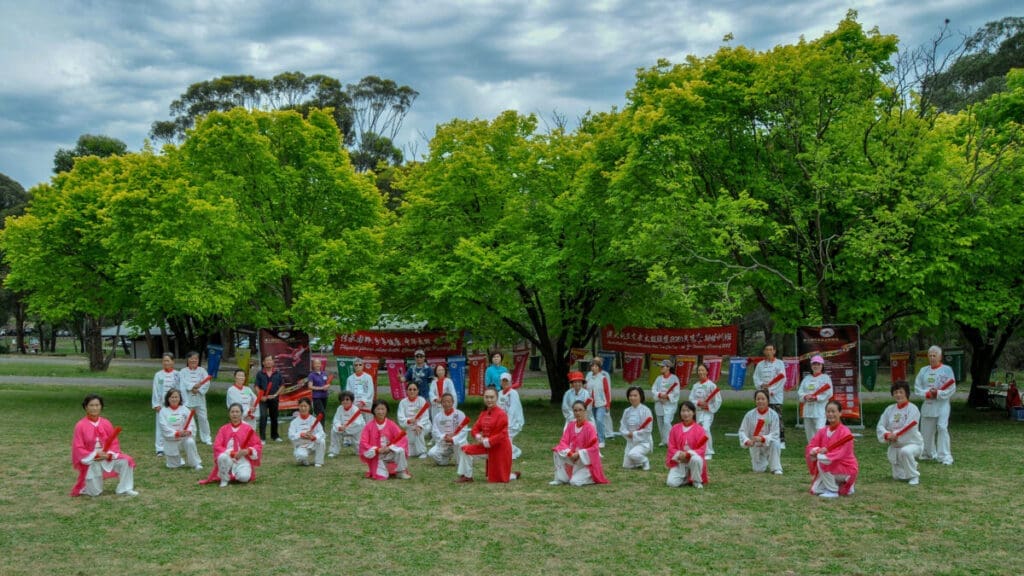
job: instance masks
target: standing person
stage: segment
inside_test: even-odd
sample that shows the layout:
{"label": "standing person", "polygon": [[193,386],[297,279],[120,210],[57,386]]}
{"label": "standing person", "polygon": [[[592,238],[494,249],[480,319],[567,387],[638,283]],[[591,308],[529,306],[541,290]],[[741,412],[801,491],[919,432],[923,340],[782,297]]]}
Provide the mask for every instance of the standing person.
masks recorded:
{"label": "standing person", "polygon": [[164,456],[164,438],[160,426],[159,416],[167,392],[172,389],[180,389],[178,372],[174,368],[174,362],[173,355],[165,352],[162,356],[162,369],[154,374],[151,401],[151,406],[156,417],[155,451],[157,456]]}
{"label": "standing person", "polygon": [[923,436],[923,447],[922,460],[935,460],[945,465],[952,465],[954,461],[951,452],[948,428],[950,412],[950,400],[956,391],[955,375],[949,366],[942,364],[943,353],[941,347],[933,345],[928,350],[929,366],[922,367],[915,380],[915,393],[924,399],[920,410],[921,418],[920,428]]}
{"label": "standing person", "polygon": [[[170,389],[165,396],[164,406],[159,414],[160,425],[165,447],[165,460],[167,468],[178,468],[187,462],[188,467],[201,471],[202,467],[195,440],[196,422],[190,416],[190,410],[181,405],[181,392],[176,389]],[[184,463],[181,453],[183,449],[186,457]]]}
{"label": "standing person", "polygon": [[379,400],[372,404],[373,420],[364,426],[359,445],[360,459],[369,466],[365,477],[375,480],[387,480],[391,475],[403,480],[412,478],[407,469],[407,439],[397,424],[387,418],[389,409],[386,402]]}
{"label": "standing person", "polygon": [[464,445],[458,454],[460,459],[458,464],[459,478],[454,481],[458,483],[473,482],[473,463],[475,459],[486,458],[486,471],[488,482],[505,483],[516,479],[521,475],[517,472],[511,472],[512,458],[511,444],[508,434],[508,422],[507,415],[497,404],[498,391],[489,387],[484,390],[484,400],[485,408],[478,418],[471,431],[472,438],[476,440],[475,444]]}
{"label": "standing person", "polygon": [[666,359],[660,363],[661,374],[656,378],[652,388],[652,397],[655,402],[655,416],[661,439],[659,446],[666,446],[680,394],[680,382],[677,376],[671,371],[674,366],[672,360]]}
{"label": "standing person", "polygon": [[416,383],[420,397],[429,398],[430,391],[429,388],[432,377],[432,371],[425,359],[425,352],[422,350],[416,350],[414,354],[415,362],[413,366],[409,367],[404,374],[400,376],[400,382],[406,385],[410,382]]}
{"label": "standing person", "polygon": [[567,424],[574,419],[572,405],[578,401],[583,402],[588,409],[589,414],[589,407],[592,403],[592,398],[589,391],[584,386],[585,378],[582,372],[576,371],[571,371],[568,375],[570,385],[570,389],[565,392],[562,403],[562,412]]}
{"label": "standing person", "polygon": [[521,454],[521,450],[514,443],[515,437],[522,431],[525,420],[519,394],[512,386],[512,381],[511,374],[506,372],[502,374],[500,378],[501,384],[501,391],[498,396],[498,405],[506,413],[508,420],[508,428],[510,440],[512,444],[512,457],[514,461],[519,458]]}
{"label": "standing person", "polygon": [[811,360],[811,368],[812,372],[804,377],[798,389],[798,394],[803,404],[803,413],[804,427],[808,443],[812,439],[818,430],[825,426],[825,405],[832,397],[833,393],[832,382],[829,375],[823,372],[824,359],[819,355],[814,355]]}
{"label": "standing person", "polygon": [[766,390],[769,394],[770,402],[769,407],[778,413],[780,426],[779,433],[780,449],[786,449],[784,426],[783,407],[785,388],[787,382],[784,363],[776,357],[776,351],[773,344],[767,343],[763,348],[764,359],[756,365],[753,374],[753,380],[756,388]]}
{"label": "standing person", "polygon": [[312,370],[307,376],[307,386],[312,392],[312,413],[316,416],[325,415],[329,392],[328,376],[321,358],[317,357],[312,359]]}
{"label": "standing person", "polygon": [[491,357],[491,365],[485,370],[485,387],[489,387],[498,390],[500,387],[500,378],[502,373],[508,373],[507,368],[502,365],[503,359],[503,354],[499,351],[495,351]]}
{"label": "standing person", "polygon": [[704,363],[700,363],[697,368],[698,381],[692,388],[689,400],[695,403],[697,409],[696,420],[706,432],[708,436],[705,460],[712,460],[714,453],[711,429],[715,415],[720,408],[722,401],[721,395],[717,385],[708,378],[708,369]]}
{"label": "standing person", "polygon": [[199,432],[199,436],[202,442],[208,445],[212,444],[211,432],[208,417],[206,397],[212,379],[200,364],[199,352],[191,351],[186,355],[186,367],[181,369],[179,378],[180,388],[183,393],[183,399],[185,407],[194,410]]}
{"label": "standing person", "polygon": [[115,493],[132,497],[139,495],[134,489],[134,461],[129,455],[122,453],[115,429],[107,419],[101,417],[104,404],[102,397],[96,394],[87,394],[81,404],[86,414],[75,426],[71,450],[73,467],[78,471],[78,478],[70,493],[73,497],[81,495],[98,496],[103,492],[103,479],[115,476],[120,477]]}
{"label": "standing person", "polygon": [[434,370],[434,377],[429,386],[430,414],[432,420],[442,409],[442,398],[444,394],[451,394],[457,407],[457,394],[454,383],[448,376],[448,372],[447,367],[443,364],[438,364]]}
{"label": "standing person", "polygon": [[918,408],[909,401],[909,384],[905,382],[896,382],[891,385],[890,392],[895,403],[888,406],[883,413],[876,427],[878,441],[888,445],[887,456],[891,465],[893,479],[907,481],[910,486],[918,486],[920,476],[916,459],[921,455],[923,448],[923,438],[919,429],[921,418]]}
{"label": "standing person", "polygon": [[586,387],[593,399],[593,414],[599,441],[600,448],[604,448],[607,436],[611,431],[605,429],[606,418],[611,404],[611,396],[610,377],[608,373],[602,369],[603,360],[600,356],[596,356],[591,360],[590,369],[586,376]]}
{"label": "standing person", "polygon": [[258,391],[262,391],[262,399],[259,414],[259,435],[261,442],[265,445],[267,438],[266,434],[267,422],[269,418],[271,437],[274,441],[281,442],[282,438],[279,433],[279,397],[283,384],[283,379],[281,373],[275,369],[275,356],[267,354],[262,360],[263,369],[256,374],[255,384]]}
{"label": "standing person", "polygon": [[428,454],[438,466],[447,466],[452,464],[458,459],[457,452],[461,452],[461,447],[466,444],[466,439],[470,431],[467,423],[468,419],[463,412],[455,408],[454,394],[446,393],[441,396],[442,408],[434,418],[432,425],[432,436],[434,440],[434,446],[429,450]]}
{"label": "standing person", "polygon": [[580,486],[592,484],[607,484],[608,480],[603,473],[599,442],[594,425],[588,419],[588,410],[584,402],[576,401],[572,406],[574,420],[565,425],[560,442],[552,448],[554,465],[554,479],[548,484],[555,486],[565,484]]}
{"label": "standing person", "polygon": [[241,369],[236,369],[233,374],[234,381],[231,387],[228,388],[226,396],[226,402],[228,409],[233,404],[238,404],[242,406],[243,412],[243,421],[255,430],[260,416],[260,411],[259,402],[257,402],[257,393],[246,385],[246,371]]}
{"label": "standing person", "polygon": [[322,467],[324,460],[326,435],[320,421],[311,413],[312,407],[312,402],[310,398],[303,397],[298,400],[298,415],[293,418],[289,426],[288,436],[293,445],[293,456],[298,464],[304,466],[310,466],[310,452],[313,452],[313,464],[317,467]]}
{"label": "standing person", "polygon": [[766,389],[757,389],[754,393],[755,408],[749,411],[742,420],[739,431],[739,440],[741,447],[748,448],[750,452],[751,464],[754,472],[764,472],[769,469],[775,475],[783,474],[781,463],[781,451],[779,445],[779,431],[780,427],[778,414],[769,408],[769,395]]}
{"label": "standing person", "polygon": [[243,421],[242,405],[233,404],[228,409],[229,421],[219,429],[213,445],[214,467],[209,476],[198,484],[206,484],[219,481],[220,488],[226,488],[230,482],[248,483],[255,480],[255,468],[259,466],[262,446],[253,429]]}
{"label": "standing person", "polygon": [[824,498],[836,498],[842,495],[853,494],[859,469],[859,465],[854,453],[854,438],[850,431],[841,421],[841,406],[837,400],[830,400],[826,406],[826,426],[818,431],[806,447],[805,456],[812,479],[810,492]]}
{"label": "standing person", "polygon": [[364,361],[360,358],[355,358],[353,365],[355,372],[347,377],[346,390],[353,392],[355,406],[360,409],[363,414],[364,423],[369,422],[372,418],[371,406],[374,402],[374,383],[372,378],[369,373],[364,372]]}
{"label": "standing person", "polygon": [[683,401],[679,408],[680,422],[671,429],[666,456],[666,466],[670,469],[665,483],[670,487],[678,487],[691,484],[699,490],[708,482],[705,453],[708,436],[702,427],[695,421],[696,407],[691,401]]}
{"label": "standing person", "polygon": [[427,457],[426,438],[430,430],[430,420],[428,403],[419,394],[419,390],[415,382],[409,381],[406,386],[407,396],[399,402],[396,412],[396,418],[401,428],[405,430],[408,440],[408,450],[407,457],[412,458],[417,457],[422,459]]}
{"label": "standing person", "polygon": [[364,425],[363,413],[354,403],[354,394],[346,389],[339,394],[339,406],[333,419],[329,452],[328,456],[333,458],[341,452],[342,446],[349,446],[358,447]]}
{"label": "standing person", "polygon": [[650,410],[644,403],[644,391],[639,386],[630,386],[627,390],[627,399],[630,405],[624,410],[620,426],[620,433],[626,441],[623,460],[623,468],[639,468],[645,471],[650,470],[650,464],[648,456],[653,449],[652,431],[654,418]]}

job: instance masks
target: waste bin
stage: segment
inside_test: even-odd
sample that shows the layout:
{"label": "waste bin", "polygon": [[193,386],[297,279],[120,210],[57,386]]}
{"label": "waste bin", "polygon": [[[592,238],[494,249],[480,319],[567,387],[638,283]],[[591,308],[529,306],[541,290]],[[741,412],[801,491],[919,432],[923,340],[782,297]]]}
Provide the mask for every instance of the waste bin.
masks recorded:
{"label": "waste bin", "polygon": [[730,357],[729,378],[729,385],[734,390],[740,390],[743,388],[747,370],[747,357]]}
{"label": "waste bin", "polygon": [[948,350],[944,350],[944,362],[952,368],[957,383],[963,383],[965,378],[964,369],[965,350],[961,349],[952,349]]}
{"label": "waste bin", "polygon": [[878,366],[880,360],[880,356],[862,356],[861,379],[861,383],[863,387],[869,391],[874,391],[877,383]]}
{"label": "waste bin", "polygon": [[217,345],[207,345],[207,373],[214,378],[216,378],[219,370],[219,367],[223,353],[223,346]]}

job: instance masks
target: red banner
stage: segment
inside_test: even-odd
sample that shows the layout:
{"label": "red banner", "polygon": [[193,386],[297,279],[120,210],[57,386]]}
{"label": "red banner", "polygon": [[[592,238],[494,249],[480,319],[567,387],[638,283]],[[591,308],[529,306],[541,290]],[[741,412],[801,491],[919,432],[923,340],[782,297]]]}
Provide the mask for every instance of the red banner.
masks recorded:
{"label": "red banner", "polygon": [[486,354],[472,354],[467,356],[468,372],[468,388],[467,395],[474,396],[483,396],[485,375],[488,362],[488,358]]}
{"label": "red banner", "polygon": [[529,351],[528,347],[523,349],[513,349],[513,359],[514,361],[512,373],[512,386],[517,387],[522,386],[529,357]]}
{"label": "red banner", "polygon": [[907,381],[907,374],[910,355],[908,352],[895,352],[890,354],[891,374],[891,382]]}
{"label": "red banner", "polygon": [[689,355],[687,356],[678,356],[676,359],[676,374],[681,383],[681,387],[686,388],[688,385],[693,372],[693,370],[697,360],[696,356]]}
{"label": "red banner", "polygon": [[333,351],[335,356],[373,356],[389,358],[405,358],[414,356],[415,350],[422,349],[429,356],[443,356],[461,354],[461,339],[449,342],[447,333],[442,331],[430,332],[378,331],[358,331],[351,334],[340,334],[335,337]]}
{"label": "red banner", "polygon": [[800,359],[797,357],[784,357],[783,361],[785,368],[786,380],[785,391],[790,391],[798,387],[800,380]]}
{"label": "red banner", "polygon": [[623,379],[630,385],[640,378],[643,372],[643,367],[645,358],[645,354],[641,353],[625,353],[623,356]]}
{"label": "red banner", "polygon": [[815,355],[821,355],[825,361],[824,371],[831,378],[833,386],[833,398],[843,406],[842,417],[862,420],[859,395],[860,345],[859,328],[855,325],[831,325],[829,326],[799,327],[797,331],[797,344],[802,372],[810,373],[810,358]]}
{"label": "red banner", "polygon": [[364,358],[364,371],[370,375],[373,382],[373,398],[375,402],[377,399],[378,374],[379,368],[379,358]]}
{"label": "red banner", "polygon": [[390,388],[392,397],[397,401],[406,397],[404,384],[401,383],[401,375],[405,373],[406,367],[405,360],[400,358],[388,358],[386,361],[386,368],[389,380]]}
{"label": "red banner", "polygon": [[722,362],[723,360],[721,356],[704,356],[703,361],[708,370],[708,376],[709,380],[717,384],[721,376],[722,368]]}
{"label": "red banner", "polygon": [[699,355],[713,354],[724,355],[735,355],[737,351],[738,337],[738,327],[734,325],[730,326],[693,328],[652,328],[624,327],[618,332],[610,324],[602,330],[602,347],[606,350],[614,351],[676,355],[682,354]]}

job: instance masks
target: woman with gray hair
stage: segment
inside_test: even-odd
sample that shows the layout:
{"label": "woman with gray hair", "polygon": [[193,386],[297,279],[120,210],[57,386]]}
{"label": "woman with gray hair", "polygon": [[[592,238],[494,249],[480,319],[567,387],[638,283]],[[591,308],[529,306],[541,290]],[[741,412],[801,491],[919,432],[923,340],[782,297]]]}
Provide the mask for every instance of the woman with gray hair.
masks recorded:
{"label": "woman with gray hair", "polygon": [[933,345],[928,350],[929,365],[922,368],[916,377],[914,386],[916,394],[924,399],[921,408],[921,432],[923,436],[923,447],[922,460],[936,460],[945,465],[953,465],[948,428],[950,412],[950,400],[956,391],[955,375],[950,367],[942,363],[943,354],[941,347]]}

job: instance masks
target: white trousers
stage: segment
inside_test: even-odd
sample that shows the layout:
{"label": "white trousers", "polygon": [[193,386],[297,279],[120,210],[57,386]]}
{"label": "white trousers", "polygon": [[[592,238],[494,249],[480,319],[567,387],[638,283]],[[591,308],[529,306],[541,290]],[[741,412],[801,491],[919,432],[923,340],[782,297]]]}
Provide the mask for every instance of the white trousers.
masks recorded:
{"label": "white trousers", "polygon": [[754,472],[777,471],[782,471],[781,460],[781,451],[779,442],[774,440],[765,445],[756,445],[749,448],[752,468]]}
{"label": "white trousers", "polygon": [[670,468],[666,482],[669,487],[679,487],[686,484],[702,485],[702,473],[704,461],[701,457],[696,455],[691,457],[689,462],[683,463],[684,462],[677,463],[677,466]]}
{"label": "white trousers", "polygon": [[[325,451],[325,441],[322,436],[318,436],[316,440],[312,442],[301,438],[294,446],[293,455],[297,463],[306,467],[312,463],[318,465],[322,465],[324,461]],[[310,462],[311,451],[313,454],[313,462]]]}
{"label": "white trousers", "polygon": [[233,475],[235,480],[242,483],[246,483],[250,481],[252,476],[252,467],[251,463],[247,457],[236,460],[231,457],[228,452],[224,452],[217,458],[218,474],[221,482],[228,482]]}
{"label": "white trousers", "polygon": [[117,459],[110,461],[95,461],[90,464],[86,475],[85,484],[82,494],[90,496],[99,496],[103,490],[104,472],[113,472],[118,474],[119,480],[116,490],[116,494],[122,494],[134,489],[134,478],[133,469],[125,459]]}
{"label": "white trousers", "polygon": [[649,460],[648,455],[651,451],[645,443],[634,442],[632,439],[626,438],[626,447],[624,452],[623,465],[624,468],[642,468],[649,465]]}
{"label": "white trousers", "polygon": [[329,452],[332,454],[340,454],[343,443],[347,440],[349,444],[353,447],[353,451],[358,455],[358,447],[359,439],[355,436],[346,432],[339,432],[335,429],[332,428],[330,435],[330,447]]}
{"label": "white trousers", "polygon": [[456,451],[457,457],[457,471],[459,475],[469,478],[473,478],[473,471],[474,463],[478,460],[487,460],[487,454],[475,455],[467,455],[461,448]]}
{"label": "white trousers", "polygon": [[949,414],[938,417],[922,417],[920,428],[924,440],[923,457],[933,459],[945,464],[953,464],[953,459],[951,452],[948,426]]}
{"label": "white trousers", "polygon": [[672,427],[672,423],[676,410],[676,404],[667,404],[663,406],[663,413],[658,415],[656,411],[654,417],[657,423],[662,445],[667,445],[670,431]]}
{"label": "white trousers", "polygon": [[[554,469],[554,479],[562,484],[567,483],[573,486],[584,486],[594,483],[590,468],[581,458],[574,461],[555,452],[553,453]],[[566,466],[571,466],[571,477],[566,470]]]}
{"label": "white trousers", "polygon": [[518,434],[520,430],[513,431],[509,429],[510,442],[512,449],[512,456],[513,460],[518,459],[521,455],[522,451],[514,443],[514,439]]}
{"label": "white trousers", "polygon": [[416,457],[427,452],[426,441],[427,430],[425,428],[418,432],[416,432],[411,428],[407,429],[408,447],[408,457]]}
{"label": "white trousers", "polygon": [[713,447],[713,440],[711,432],[711,427],[714,420],[714,414],[708,411],[699,410],[697,413],[696,420],[704,429],[707,435],[706,454],[707,456],[711,456],[715,454]]}
{"label": "white trousers", "polygon": [[155,450],[157,453],[164,452],[164,437],[163,437],[160,425],[159,411],[155,411],[156,416],[155,421],[156,421],[155,444]]}
{"label": "white trousers", "polygon": [[[188,467],[195,468],[201,464],[201,460],[198,454],[197,445],[193,436],[189,436],[175,439],[171,438],[165,438],[164,449],[166,466],[169,468],[178,468],[187,463]],[[182,456],[182,450],[185,454],[184,462]]]}
{"label": "white trousers", "polygon": [[186,405],[187,408],[195,410],[195,419],[199,432],[199,437],[202,442],[208,445],[212,445],[211,432],[208,417],[208,413],[206,399],[204,394],[198,401],[193,400],[194,405]]}
{"label": "white trousers", "polygon": [[892,474],[894,479],[901,480],[909,480],[920,477],[918,470],[917,458],[922,452],[921,446],[914,444],[910,444],[900,447],[891,444],[888,449],[887,456],[892,468]]}
{"label": "white trousers", "polygon": [[432,459],[438,466],[448,466],[454,464],[457,459],[456,454],[457,449],[461,453],[461,448],[451,443],[440,440],[428,450],[428,457]]}
{"label": "white trousers", "polygon": [[803,425],[808,444],[813,438],[819,429],[825,426],[826,421],[824,417],[818,418],[811,418],[805,417],[803,420]]}
{"label": "white trousers", "polygon": [[376,474],[385,478],[389,477],[389,472],[387,466],[388,463],[395,463],[396,467],[396,474],[407,470],[407,457],[404,449],[398,447],[394,447],[378,459],[378,466]]}
{"label": "white trousers", "polygon": [[840,485],[844,484],[851,478],[847,475],[841,474],[833,474],[822,469],[823,464],[818,461],[818,475],[812,485],[811,490],[814,494],[821,494],[827,492],[838,493]]}

